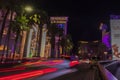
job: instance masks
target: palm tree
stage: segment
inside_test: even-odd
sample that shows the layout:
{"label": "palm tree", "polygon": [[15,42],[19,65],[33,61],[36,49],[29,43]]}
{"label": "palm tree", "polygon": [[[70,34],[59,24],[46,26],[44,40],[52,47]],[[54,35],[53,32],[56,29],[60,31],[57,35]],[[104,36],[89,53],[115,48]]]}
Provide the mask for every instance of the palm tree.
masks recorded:
{"label": "palm tree", "polygon": [[58,58],[60,55],[59,48],[61,45],[63,49],[61,50],[63,50],[62,53],[67,52],[69,53],[70,51],[73,47],[73,45],[71,37],[67,35],[68,36],[64,35],[63,31],[64,32],[65,31],[61,28],[59,28],[57,24],[51,24],[48,29],[48,33],[51,37],[51,57],[53,57],[54,59],[55,55],[55,37],[58,36],[59,38],[57,45],[58,43]]}
{"label": "palm tree", "polygon": [[[0,9],[2,9],[5,14],[3,14],[3,19],[0,33],[0,44],[1,46],[1,42],[3,34],[3,33],[7,19],[7,18],[11,11],[12,14],[14,10],[20,5],[21,1],[22,0],[6,0],[8,1],[4,0],[0,0]],[[12,16],[11,17],[12,19]]]}
{"label": "palm tree", "polygon": [[50,40],[51,46],[51,57],[54,58],[55,56],[55,36],[56,36],[58,32],[58,28],[57,24],[51,24],[48,28],[48,35],[51,36],[51,42]]}
{"label": "palm tree", "polygon": [[56,57],[60,57],[60,52],[61,40],[64,34],[64,32],[63,28],[59,28],[55,29],[57,30],[56,36],[58,39],[56,47],[57,45],[57,52],[59,53],[55,53],[59,55]]}
{"label": "palm tree", "polygon": [[[0,3],[1,6],[0,6],[3,11],[4,13],[5,11],[5,14],[1,16],[4,16],[3,19],[1,28],[0,33],[0,44],[1,46],[1,42],[3,34],[3,30],[4,30],[7,17],[10,11],[9,7],[6,1],[5,0],[1,0]],[[4,5],[3,6],[3,4],[4,4]],[[7,8],[7,9],[6,10],[6,8]]]}
{"label": "palm tree", "polygon": [[[8,27],[7,35],[5,41],[3,52],[4,55],[5,46],[6,47],[7,45],[7,53],[8,55],[9,46],[9,42],[11,31],[12,28],[11,23],[13,19],[13,14],[17,6],[20,6],[18,5],[19,3],[19,1],[17,0],[11,0],[13,1],[9,0],[5,1],[6,0],[1,0],[0,4],[1,2],[1,5],[2,3],[1,8],[5,10],[5,17],[4,15],[1,28],[0,35],[0,46],[2,43],[1,44],[3,33],[5,26],[6,23],[9,23],[7,27]],[[10,17],[9,21],[8,22],[7,18],[9,14],[11,14]],[[16,4],[17,2],[18,4]],[[6,44],[6,42],[7,42],[7,43]]]}
{"label": "palm tree", "polygon": [[[40,30],[42,30],[40,25],[44,23],[42,22],[46,23],[41,19],[41,15],[44,14],[40,12],[35,10],[34,12],[27,14],[26,14],[25,10],[24,12],[22,8],[18,11],[16,11],[17,15],[16,19],[14,23],[15,24],[17,25],[13,25],[17,27],[13,27],[17,29],[13,29],[17,31],[18,32],[14,32],[17,34],[15,41],[15,45],[14,43],[15,47],[19,37],[17,36],[20,36],[21,30],[23,34],[24,30],[29,30],[29,29],[31,26],[36,24],[40,26],[40,28],[39,26]],[[23,48],[24,45],[26,36],[24,35],[23,37],[25,38],[22,38],[22,42],[23,42],[21,46],[23,46],[20,48],[21,54],[20,52],[21,56],[22,59],[23,54],[24,46]],[[39,45],[41,44],[40,41],[41,43],[40,39],[41,41],[41,37],[40,37],[39,41],[40,44]],[[15,55],[15,50],[17,49],[14,49],[14,53]],[[20,6],[23,7],[25,6]],[[42,31],[41,32],[42,34]]]}
{"label": "palm tree", "polygon": [[[23,54],[23,51],[24,51],[25,38],[26,39],[26,30],[29,30],[28,22],[30,21],[26,18],[26,16],[23,15],[18,15],[15,20],[15,21],[13,21],[13,25],[12,26],[13,26],[13,29],[15,31],[16,35],[15,43],[14,43],[14,57],[15,57],[15,50],[16,50],[17,41],[18,41],[19,36],[22,36],[22,42],[21,41],[20,54],[22,59]],[[23,33],[21,34],[21,33]],[[16,31],[15,30],[16,30]]]}
{"label": "palm tree", "polygon": [[4,46],[3,50],[3,54],[7,45],[6,57],[7,57],[9,48],[9,42],[11,33],[11,29],[12,27],[10,25],[12,20],[13,12],[11,12],[10,19],[10,24],[9,24],[7,33]]}
{"label": "palm tree", "polygon": [[72,50],[74,45],[73,44],[72,39],[70,35],[66,35],[62,38],[61,43],[62,48],[63,47],[62,51],[63,49],[63,54],[67,55],[71,55],[70,54]]}
{"label": "palm tree", "polygon": [[30,21],[28,22],[32,25],[37,24],[39,29],[38,31],[39,33],[38,32],[39,36],[38,34],[39,39],[37,40],[38,42],[38,46],[36,44],[37,49],[38,47],[37,55],[38,56],[40,56],[41,46],[41,42],[42,32],[43,26],[44,24],[48,24],[49,22],[48,21],[48,17],[47,13],[43,10],[41,9],[37,9],[37,7],[34,11],[34,12],[30,18],[29,19]]}
{"label": "palm tree", "polygon": [[16,22],[18,21],[13,21],[12,23],[11,21],[12,30],[15,35],[16,33],[15,40],[15,41],[13,45],[14,45],[13,51],[10,53],[13,53],[13,58],[15,58],[15,52],[19,52],[15,50],[18,48],[17,47],[20,47],[16,45],[18,44],[18,40],[20,39],[20,36],[21,28],[20,28],[18,23]]}
{"label": "palm tree", "polygon": [[40,17],[40,22],[39,29],[40,27],[40,31],[39,35],[40,33],[39,37],[40,35],[39,39],[39,43],[37,44],[39,44],[38,48],[39,46],[38,51],[38,56],[41,50],[41,43],[42,33],[43,25],[45,24],[49,25],[49,21],[47,13],[43,10],[42,9],[40,13],[41,19]]}
{"label": "palm tree", "polygon": [[[40,31],[39,35],[39,39],[37,40],[39,45],[37,46],[36,44],[36,48],[38,48],[38,54],[37,55],[39,56],[41,44],[42,29],[43,24],[47,23],[48,19],[47,21],[48,16],[47,15],[44,11],[40,10],[37,9],[30,13],[29,14],[24,11],[23,12],[21,11],[20,10],[24,10],[22,8],[18,11],[16,13],[18,14],[16,20],[15,21],[17,22],[14,22],[18,24],[15,24],[21,28],[16,28],[17,30],[15,31],[19,30],[17,31],[19,32],[15,32],[19,35],[20,34],[19,31],[20,33],[22,29],[22,33],[24,29],[25,30],[28,29],[26,30],[31,29],[29,28],[33,26],[31,25],[36,25],[36,23],[39,27],[39,33]],[[21,55],[23,52],[23,47],[21,47],[22,48],[22,52]],[[25,7],[23,6],[25,5],[21,6],[21,7]],[[16,38],[18,38],[17,36]]]}
{"label": "palm tree", "polygon": [[[16,44],[20,35],[21,31],[23,33],[26,28],[28,29],[28,24],[38,24],[39,26],[40,32],[39,30],[40,34],[39,41],[38,40],[39,44],[39,47],[41,46],[40,43],[41,44],[42,28],[42,26],[46,23],[48,23],[48,17],[45,11],[41,10],[35,10],[35,12],[29,15],[23,15],[26,14],[25,11],[23,12],[24,5],[23,2],[26,2],[23,0],[11,0],[13,1],[9,0],[5,1],[6,0],[1,0],[0,3],[0,5],[1,3],[0,8],[3,8],[4,7],[6,11],[6,13],[3,20],[2,25],[2,27],[0,33],[0,45],[1,43],[2,37],[4,28],[6,21],[7,16],[11,10],[11,12],[14,12],[15,11],[17,15],[16,20],[14,21],[10,21],[10,24],[7,35],[8,37],[6,39],[7,42],[8,40],[7,47],[9,43],[10,34],[8,33],[11,33],[11,29],[13,29],[16,34],[15,44],[14,45],[16,46]],[[33,15],[35,15],[33,16],[37,15],[37,17],[32,17],[30,20],[30,16]],[[40,47],[39,49],[38,52],[38,56],[40,52]],[[21,46],[21,48],[23,52],[23,48]],[[14,54],[15,52],[15,50],[17,49],[14,49]],[[21,9],[21,5],[22,3],[22,8]],[[15,47],[13,47],[15,48],[17,47]],[[2,5],[3,4],[5,5]],[[11,16],[12,18],[12,15]]]}

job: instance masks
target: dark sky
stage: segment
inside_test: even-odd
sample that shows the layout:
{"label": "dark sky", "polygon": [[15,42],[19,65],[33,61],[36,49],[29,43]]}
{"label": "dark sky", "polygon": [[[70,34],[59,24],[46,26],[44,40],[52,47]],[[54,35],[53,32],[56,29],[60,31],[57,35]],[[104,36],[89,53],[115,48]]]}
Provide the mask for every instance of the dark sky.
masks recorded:
{"label": "dark sky", "polygon": [[120,3],[115,1],[116,0],[107,0],[109,1],[105,0],[101,1],[95,0],[91,1],[93,0],[45,0],[41,1],[41,4],[40,4],[43,9],[47,12],[49,16],[67,16],[69,17],[68,26],[68,33],[72,35],[72,38],[74,42],[76,42],[80,40],[86,40],[90,41],[95,40],[100,40],[101,38],[101,33],[99,29],[99,26],[100,22],[104,22],[109,25],[109,18],[110,14],[120,14]]}

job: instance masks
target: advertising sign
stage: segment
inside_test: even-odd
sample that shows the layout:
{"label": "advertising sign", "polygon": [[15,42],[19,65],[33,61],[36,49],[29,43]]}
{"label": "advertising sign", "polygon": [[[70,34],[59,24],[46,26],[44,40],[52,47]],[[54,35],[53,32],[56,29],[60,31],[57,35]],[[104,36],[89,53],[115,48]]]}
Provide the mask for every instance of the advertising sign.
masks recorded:
{"label": "advertising sign", "polygon": [[120,60],[120,17],[118,16],[113,15],[115,16],[113,16],[112,14],[110,21],[111,35],[111,43],[112,47],[113,59],[118,60]]}

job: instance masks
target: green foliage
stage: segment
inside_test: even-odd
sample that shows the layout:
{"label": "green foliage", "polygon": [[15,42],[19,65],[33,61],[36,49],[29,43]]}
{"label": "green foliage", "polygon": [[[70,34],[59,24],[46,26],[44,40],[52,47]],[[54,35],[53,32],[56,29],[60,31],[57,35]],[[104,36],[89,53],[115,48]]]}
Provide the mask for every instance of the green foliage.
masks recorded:
{"label": "green foliage", "polygon": [[25,17],[27,16],[17,16],[15,20],[14,25],[15,23],[17,28],[18,26],[20,30],[28,30],[29,29],[28,24],[29,20]]}
{"label": "green foliage", "polygon": [[66,53],[70,53],[73,48],[74,45],[73,44],[72,39],[70,35],[67,35],[63,37],[61,41],[61,46],[64,47]]}
{"label": "green foliage", "polygon": [[73,44],[70,36],[68,36],[67,38],[66,36],[65,48],[66,52],[70,52],[73,48]]}
{"label": "green foliage", "polygon": [[34,22],[35,23],[40,24],[40,20],[41,16],[37,14],[35,14],[29,17],[30,21]]}

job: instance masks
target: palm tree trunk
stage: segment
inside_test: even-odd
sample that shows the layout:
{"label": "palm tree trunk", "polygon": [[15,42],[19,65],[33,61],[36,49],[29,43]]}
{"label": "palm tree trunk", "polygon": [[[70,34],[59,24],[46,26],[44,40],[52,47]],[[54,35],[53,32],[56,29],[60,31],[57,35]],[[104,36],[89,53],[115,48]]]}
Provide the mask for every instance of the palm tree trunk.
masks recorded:
{"label": "palm tree trunk", "polygon": [[15,54],[17,46],[18,38],[19,40],[19,35],[20,31],[18,29],[16,36],[14,44],[13,55],[13,59],[15,59]]}
{"label": "palm tree trunk", "polygon": [[39,37],[38,46],[38,50],[37,55],[40,56],[41,49],[41,45],[42,35],[42,25],[40,26]]}
{"label": "palm tree trunk", "polygon": [[[11,23],[9,23],[9,26],[7,26],[8,27],[8,32],[7,32],[7,35],[5,40],[4,48],[3,48],[3,53],[4,55],[3,56],[5,56],[7,58],[8,57],[8,51],[9,51],[9,40],[10,40],[11,28],[13,27],[10,25]],[[12,21],[12,15],[13,15],[13,12],[11,12],[11,16],[10,16],[10,22]],[[6,47],[8,47],[6,48]],[[6,51],[5,51],[6,50]],[[5,52],[6,52],[6,53]]]}
{"label": "palm tree trunk", "polygon": [[22,38],[22,40],[20,50],[20,59],[23,59],[24,50],[26,37],[27,32],[25,31],[23,31]]}
{"label": "palm tree trunk", "polygon": [[10,10],[11,9],[7,9],[6,13],[3,19],[2,27],[0,33],[0,46],[2,43],[1,44],[3,33],[5,26],[8,14],[9,14]]}
{"label": "palm tree trunk", "polygon": [[51,42],[51,57],[54,58],[55,58],[55,35],[52,35]]}
{"label": "palm tree trunk", "polygon": [[11,33],[12,26],[10,25],[12,20],[13,12],[11,10],[10,22],[9,26],[8,27],[7,38],[6,36],[7,42],[7,47],[6,56],[8,56],[9,44]]}
{"label": "palm tree trunk", "polygon": [[60,58],[60,37],[59,35],[58,46],[58,58]]}
{"label": "palm tree trunk", "polygon": [[64,55],[65,51],[65,47],[64,49],[65,45],[65,38],[63,36],[62,40],[62,44],[61,42],[62,46],[61,44],[62,48],[62,55]]}
{"label": "palm tree trunk", "polygon": [[39,42],[39,37],[38,39],[39,35],[39,31],[38,30],[37,35],[36,46],[36,50],[35,51],[37,58],[39,56],[38,52],[39,46],[38,48],[39,44],[38,46]]}
{"label": "palm tree trunk", "polygon": [[[3,33],[5,26],[8,14],[9,14],[10,10],[11,9],[7,9],[6,13],[3,20],[2,27],[0,33],[0,46],[2,43],[1,44]],[[5,54],[4,53],[6,47],[5,46],[6,42],[4,45],[2,56],[2,57],[1,61],[5,60],[4,59]]]}

